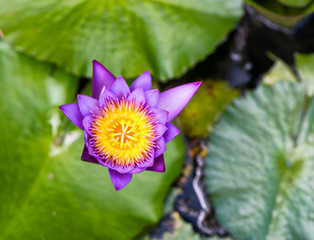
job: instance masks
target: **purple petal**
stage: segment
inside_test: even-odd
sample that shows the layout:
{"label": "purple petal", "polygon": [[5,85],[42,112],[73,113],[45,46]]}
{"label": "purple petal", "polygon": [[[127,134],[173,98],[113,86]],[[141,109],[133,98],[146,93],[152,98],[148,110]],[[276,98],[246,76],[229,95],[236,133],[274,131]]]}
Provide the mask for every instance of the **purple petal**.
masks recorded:
{"label": "purple petal", "polygon": [[147,169],[145,168],[136,168],[134,169],[130,172],[128,173],[137,174],[142,172]]}
{"label": "purple petal", "polygon": [[77,95],[78,103],[80,110],[80,111],[84,117],[93,113],[99,114],[98,101],[95,99],[88,96],[82,95]]}
{"label": "purple petal", "polygon": [[85,136],[88,136],[86,137],[88,141],[89,142],[85,142],[85,144],[88,150],[89,155],[90,155],[96,158],[96,159],[99,163],[100,164],[107,167],[107,165],[103,165],[102,163],[103,163],[99,158],[99,156],[95,150],[94,150],[93,146],[94,146],[93,144],[93,140],[85,130],[84,133],[85,131]]}
{"label": "purple petal", "polygon": [[166,151],[166,145],[165,141],[163,137],[160,138],[156,141],[154,142],[156,143],[158,147],[155,148],[155,158],[158,157]]}
{"label": "purple petal", "polygon": [[167,143],[177,136],[180,132],[180,130],[174,125],[170,123],[167,123],[166,126],[168,128],[166,132],[165,132],[163,136],[165,140],[166,144]]}
{"label": "purple petal", "polygon": [[159,101],[159,90],[157,89],[152,89],[154,90],[150,90],[145,92],[145,96],[147,104],[153,108],[157,108]]}
{"label": "purple petal", "polygon": [[167,111],[160,109],[156,108],[152,108],[154,109],[151,109],[151,111],[154,115],[153,120],[154,121],[161,124],[165,125],[167,121],[169,113]]}
{"label": "purple petal", "polygon": [[93,157],[89,155],[88,150],[86,146],[84,146],[83,152],[81,158],[82,160],[97,164],[99,164],[99,162]]}
{"label": "purple petal", "polygon": [[92,97],[96,99],[98,99],[101,91],[104,86],[108,89],[110,88],[112,84],[115,80],[116,79],[114,75],[109,72],[104,66],[95,60],[93,62],[93,90]]}
{"label": "purple petal", "polygon": [[162,154],[161,156],[160,156],[156,158],[155,157],[154,165],[151,167],[149,167],[145,170],[159,172],[163,172],[165,171],[165,167],[164,158]]}
{"label": "purple petal", "polygon": [[173,88],[161,93],[160,96],[158,108],[159,108],[163,109],[169,112],[168,120],[166,121],[170,122],[178,115],[190,100],[200,86],[202,82],[196,82],[192,83],[186,84]]}
{"label": "purple petal", "polygon": [[122,174],[124,174],[132,172],[133,169],[134,171],[134,166],[128,165],[130,166],[119,166],[110,164],[110,165],[107,166]]}
{"label": "purple petal", "polygon": [[101,92],[99,98],[99,104],[102,106],[104,106],[106,98],[109,97],[113,99],[116,99],[117,97],[114,93],[104,87]]}
{"label": "purple petal", "polygon": [[155,127],[156,134],[155,139],[155,140],[160,138],[167,130],[168,129],[165,125],[161,124],[157,124]]}
{"label": "purple petal", "polygon": [[130,94],[130,90],[125,80],[120,76],[114,81],[115,82],[111,85],[110,90],[118,96],[118,98],[126,97]]}
{"label": "purple petal", "polygon": [[143,105],[146,101],[143,89],[142,88],[138,88],[136,89],[129,95],[128,100],[130,101],[134,100],[136,104],[135,106],[136,106],[142,103]]}
{"label": "purple petal", "polygon": [[113,184],[116,190],[117,191],[125,187],[130,182],[132,178],[132,174],[128,173],[123,174],[119,173],[118,172],[114,170],[109,168],[109,174]]}
{"label": "purple petal", "polygon": [[88,147],[89,145],[89,141],[91,137],[85,130],[84,132],[84,141],[86,146]]}
{"label": "purple petal", "polygon": [[83,117],[80,111],[78,104],[74,103],[70,104],[68,104],[59,106],[60,110],[78,127],[83,130],[84,128],[82,121],[83,121]]}
{"label": "purple petal", "polygon": [[151,155],[150,159],[148,159],[145,163],[139,164],[138,165],[139,168],[144,169],[148,167],[152,167],[154,163],[155,155],[154,157],[155,153],[154,155],[154,149],[151,153]]}
{"label": "purple petal", "polygon": [[131,91],[133,91],[137,88],[143,88],[144,91],[147,91],[152,89],[152,83],[151,76],[149,72],[150,71],[146,71],[137,78],[132,84],[130,88]]}
{"label": "purple petal", "polygon": [[83,121],[83,125],[86,132],[90,135],[92,135],[92,133],[90,131],[92,127],[93,118],[92,115],[86,115],[88,116],[84,117]]}

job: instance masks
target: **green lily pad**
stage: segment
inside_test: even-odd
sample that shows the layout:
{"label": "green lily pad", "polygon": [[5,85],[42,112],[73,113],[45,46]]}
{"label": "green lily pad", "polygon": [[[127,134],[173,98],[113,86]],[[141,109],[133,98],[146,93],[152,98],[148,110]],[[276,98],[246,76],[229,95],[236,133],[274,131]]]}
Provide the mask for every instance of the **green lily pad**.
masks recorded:
{"label": "green lily pad", "polygon": [[297,78],[289,66],[279,59],[277,59],[275,63],[272,67],[269,72],[266,73],[263,79],[263,83],[267,85],[273,85],[279,82],[284,81],[296,82],[297,80]]}
{"label": "green lily pad", "polygon": [[92,68],[90,62],[95,58],[116,75],[120,74],[127,78],[135,77],[147,70],[161,79],[166,79],[178,76],[184,72],[198,61],[205,58],[209,53],[214,51],[217,44],[225,38],[228,33],[238,20],[242,12],[242,1],[216,0],[205,1],[201,0],[169,0],[144,1],[140,0],[115,1],[107,0],[102,1],[94,0],[67,0],[63,1],[55,0],[13,0],[0,2],[0,17],[1,27],[5,36],[17,46],[19,50],[40,59],[55,63],[69,71],[78,75],[91,76]]}
{"label": "green lily pad", "polygon": [[72,101],[76,92],[77,80],[72,76],[58,69],[53,69],[50,64],[39,63],[28,57],[14,52],[8,44],[0,41],[0,86],[2,90],[0,97],[1,128],[0,143],[0,190],[0,239],[130,239],[149,225],[156,224],[162,214],[163,200],[171,184],[180,173],[184,158],[184,144],[182,138],[178,137],[167,145],[168,150],[165,155],[167,169],[165,173],[146,172],[134,176],[132,182],[123,190],[116,192],[109,178],[107,169],[98,165],[84,162],[80,160],[81,153],[84,141],[82,131],[78,130],[66,132],[64,136],[60,136],[60,132],[65,132],[59,118],[60,114],[57,105]]}
{"label": "green lily pad", "polygon": [[294,7],[303,7],[311,3],[313,1],[311,0],[276,0],[279,2],[284,5]]}
{"label": "green lily pad", "polygon": [[[292,28],[300,21],[308,15],[314,11],[314,3],[307,5],[303,7],[297,6],[284,6],[279,2],[271,0],[244,0],[251,6],[260,14],[274,23],[285,27]],[[290,0],[281,0],[287,2]],[[304,1],[299,1],[297,2],[301,3]]]}
{"label": "green lily pad", "polygon": [[[309,96],[314,96],[314,68],[313,70],[314,62],[314,54],[296,54],[296,70],[299,76],[300,80],[305,83],[306,87],[306,91]],[[275,64],[269,72],[264,76],[263,83],[271,85],[281,81],[286,81],[295,82],[297,81],[297,77],[290,67],[281,60],[277,59]]]}
{"label": "green lily pad", "polygon": [[304,239],[311,239],[314,234],[314,181],[314,149],[313,145],[314,127],[314,102],[311,98],[309,108],[305,96],[304,84],[281,82],[273,86],[261,86],[256,92],[247,94],[246,98],[237,100],[228,108],[215,128],[209,143],[210,154],[207,158],[206,175],[207,189],[214,204],[217,215],[221,223],[235,238],[256,240],[263,239],[283,239],[287,240]]}
{"label": "green lily pad", "polygon": [[313,96],[314,94],[314,67],[313,69],[314,63],[314,54],[296,54],[296,57],[297,69],[301,79],[306,83],[307,87],[307,91],[310,96]]}
{"label": "green lily pad", "polygon": [[221,112],[225,107],[228,104],[236,97],[239,95],[239,91],[230,88],[226,82],[220,81],[215,81],[207,79],[208,80],[204,80],[201,86],[192,99],[189,103],[180,114],[179,117],[180,123],[186,135],[190,137],[206,137],[210,133],[212,129],[212,125]]}

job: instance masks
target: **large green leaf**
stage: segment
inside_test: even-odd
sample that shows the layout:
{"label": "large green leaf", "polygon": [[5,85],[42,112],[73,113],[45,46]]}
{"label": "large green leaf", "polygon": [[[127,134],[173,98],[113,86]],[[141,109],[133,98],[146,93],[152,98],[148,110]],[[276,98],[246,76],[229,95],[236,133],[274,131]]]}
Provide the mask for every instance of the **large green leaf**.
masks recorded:
{"label": "large green leaf", "polygon": [[314,103],[312,99],[309,108],[306,100],[304,85],[296,83],[282,82],[272,86],[261,86],[256,92],[247,94],[246,98],[237,100],[228,108],[215,128],[209,144],[210,153],[207,158],[206,175],[207,189],[213,201],[220,223],[238,239],[260,240],[286,239],[284,240],[311,239],[314,235],[314,183],[314,149],[313,145],[314,129]]}
{"label": "large green leaf", "polygon": [[116,75],[121,74],[125,77],[134,77],[149,69],[153,74],[162,79],[178,76],[215,49],[218,42],[222,41],[241,15],[242,0],[235,0],[231,2],[227,0],[193,0],[122,0],[118,1],[106,0],[102,1],[94,0],[66,0],[62,1],[56,0],[12,0],[10,1],[0,1],[0,17],[1,27],[6,37],[10,40],[21,50],[40,59],[56,63],[67,70],[80,75],[91,76],[92,69],[90,64],[91,60],[96,59],[102,63]]}
{"label": "large green leaf", "polygon": [[184,153],[184,144],[180,137],[168,144],[168,149],[165,156],[167,169],[166,173],[145,172],[134,176],[134,180],[123,190],[116,192],[109,178],[106,168],[81,161],[80,157],[84,141],[81,131],[77,130],[65,133],[64,137],[56,136],[56,130],[60,125],[59,114],[57,105],[71,101],[76,91],[77,80],[71,76],[57,69],[52,69],[50,65],[36,62],[30,58],[16,53],[5,42],[0,42],[0,87],[2,91],[0,98],[0,126],[1,130],[0,141],[0,239],[129,239],[140,232],[143,228],[157,222],[162,213],[163,200],[170,185],[180,172],[182,165]]}

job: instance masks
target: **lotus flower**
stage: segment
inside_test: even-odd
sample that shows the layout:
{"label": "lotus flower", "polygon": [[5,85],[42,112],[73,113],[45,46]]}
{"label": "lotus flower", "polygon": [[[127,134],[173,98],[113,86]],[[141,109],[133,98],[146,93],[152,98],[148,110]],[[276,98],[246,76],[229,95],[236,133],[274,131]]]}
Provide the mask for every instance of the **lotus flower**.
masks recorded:
{"label": "lotus flower", "polygon": [[131,180],[133,175],[141,172],[145,170],[149,171],[164,172],[165,166],[163,154],[166,149],[166,143],[170,141],[180,133],[179,129],[170,122],[177,116],[190,100],[201,84],[201,82],[190,83],[173,88],[164,92],[160,93],[158,89],[152,89],[152,83],[150,73],[146,71],[136,79],[130,87],[121,76],[117,78],[98,62],[93,60],[93,88],[92,97],[77,94],[78,104],[75,103],[59,106],[62,111],[75,125],[83,130],[85,135],[85,144],[82,156],[82,160],[102,165],[108,168],[110,177],[116,190],[124,188]]}

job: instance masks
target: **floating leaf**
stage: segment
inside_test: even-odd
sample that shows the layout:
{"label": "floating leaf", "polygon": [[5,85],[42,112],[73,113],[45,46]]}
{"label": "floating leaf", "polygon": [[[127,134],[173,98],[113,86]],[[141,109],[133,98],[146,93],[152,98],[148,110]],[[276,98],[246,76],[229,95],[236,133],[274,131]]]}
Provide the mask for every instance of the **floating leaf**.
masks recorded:
{"label": "floating leaf", "polygon": [[[314,62],[314,54],[296,54],[296,70],[299,75],[301,81],[303,81],[306,85],[306,90],[309,96],[313,96],[314,92],[314,68],[313,70]],[[297,76],[293,72],[289,66],[279,59],[277,59],[276,63],[272,68],[265,76],[263,80],[265,84],[269,84],[271,85],[276,83],[280,81],[289,81],[293,82],[297,81]]]}
{"label": "floating leaf", "polygon": [[311,3],[313,1],[311,0],[276,0],[279,2],[284,5],[292,7],[303,7]]}
{"label": "floating leaf", "polygon": [[307,91],[310,96],[313,96],[314,94],[314,67],[313,69],[314,63],[314,54],[296,54],[296,57],[297,69],[300,75],[300,78],[306,83],[307,87]]}
{"label": "floating leaf", "polygon": [[0,143],[0,193],[0,239],[130,239],[148,225],[156,224],[162,213],[163,200],[170,185],[179,174],[182,166],[184,155],[184,144],[180,137],[167,145],[168,150],[165,155],[167,172],[163,174],[157,173],[143,173],[139,175],[134,175],[134,181],[124,190],[116,192],[110,181],[106,168],[80,160],[84,140],[82,134],[78,131],[66,132],[63,139],[59,134],[53,134],[53,129],[59,129],[58,133],[65,131],[57,121],[59,114],[57,105],[71,101],[76,91],[77,80],[72,76],[58,69],[53,70],[49,64],[39,63],[28,57],[15,53],[5,42],[0,42],[0,86],[3,92],[0,97],[1,128]]}
{"label": "floating leaf", "polygon": [[270,71],[266,73],[262,82],[268,85],[273,85],[281,81],[287,81],[294,82],[298,80],[292,71],[282,60],[278,59],[277,60],[270,70]]}
{"label": "floating leaf", "polygon": [[91,76],[92,71],[91,60],[96,59],[116,75],[120,74],[127,78],[134,77],[149,69],[152,74],[162,79],[178,76],[215,49],[216,45],[224,38],[240,17],[242,1],[216,0],[205,1],[201,0],[155,0],[115,1],[114,3],[110,0],[99,1],[95,0],[67,0],[63,1],[55,0],[34,0],[30,1],[20,0],[0,1],[0,17],[1,27],[6,37],[11,41],[21,50],[40,59],[56,63],[67,70],[80,75]]}
{"label": "floating leaf", "polygon": [[[271,21],[279,25],[285,26],[290,28],[294,26],[300,21],[308,15],[314,11],[314,3],[307,5],[303,8],[295,7],[290,6],[290,7],[285,6],[280,3],[276,1],[269,1],[249,0],[245,0],[245,2],[249,4],[251,6],[260,14]],[[287,1],[288,2],[290,0],[281,0],[283,1]]]}
{"label": "floating leaf", "polygon": [[303,239],[311,239],[314,234],[314,209],[313,205],[314,199],[314,149],[313,145],[314,129],[314,103],[312,99],[308,110],[305,98],[304,84],[282,82],[272,86],[261,86],[256,92],[247,94],[246,98],[237,100],[228,108],[215,128],[209,144],[210,153],[207,158],[206,175],[207,189],[214,204],[217,215],[221,223],[235,238],[256,240],[261,239],[284,239],[288,240]]}

